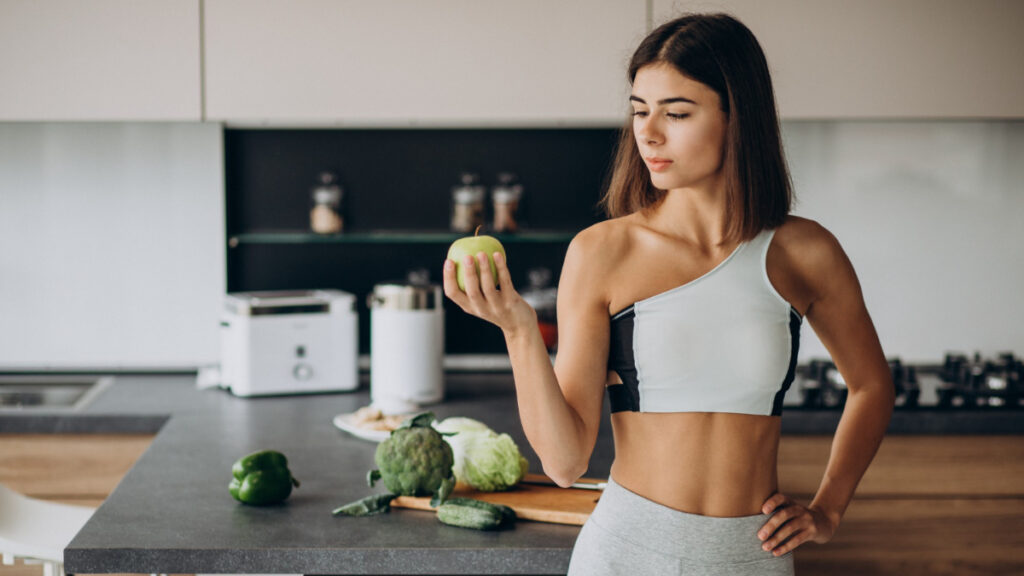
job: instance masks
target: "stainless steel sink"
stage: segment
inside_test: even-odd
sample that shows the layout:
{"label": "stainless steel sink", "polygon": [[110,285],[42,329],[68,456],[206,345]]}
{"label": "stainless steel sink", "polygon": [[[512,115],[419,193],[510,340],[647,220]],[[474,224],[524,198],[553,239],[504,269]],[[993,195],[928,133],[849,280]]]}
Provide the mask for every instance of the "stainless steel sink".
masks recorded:
{"label": "stainless steel sink", "polygon": [[0,375],[0,413],[32,411],[75,411],[84,407],[113,382],[113,378],[108,376],[68,375]]}

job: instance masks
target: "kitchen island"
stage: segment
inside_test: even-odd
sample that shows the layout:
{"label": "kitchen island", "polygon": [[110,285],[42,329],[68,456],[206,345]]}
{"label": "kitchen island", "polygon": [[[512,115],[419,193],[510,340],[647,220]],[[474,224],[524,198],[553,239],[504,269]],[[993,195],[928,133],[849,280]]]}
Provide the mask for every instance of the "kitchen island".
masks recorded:
{"label": "kitchen island", "polygon": [[[65,551],[65,570],[70,573],[294,573],[317,574],[564,574],[579,527],[523,521],[506,531],[482,532],[441,525],[432,512],[394,509],[388,514],[368,518],[334,517],[330,511],[340,505],[383,490],[365,485],[376,445],[336,429],[331,422],[335,415],[355,411],[369,402],[365,374],[362,389],[350,393],[250,399],[237,398],[222,390],[196,390],[192,376],[119,376],[110,388],[79,413],[24,415],[0,417],[0,433],[154,432],[153,443]],[[860,490],[835,541],[828,546],[806,545],[795,554],[801,573],[858,573],[888,567],[915,574],[907,558],[930,558],[920,566],[930,574],[969,574],[1024,567],[1019,545],[1024,543],[1024,505],[1013,479],[1024,469],[1021,437],[1009,436],[892,436]],[[539,473],[539,462],[522,435],[511,378],[507,373],[448,375],[446,401],[431,408],[438,417],[471,416],[513,436]],[[302,484],[284,505],[261,508],[240,505],[227,494],[231,463],[242,455],[261,449],[275,449],[287,454],[292,471]],[[780,483],[804,502],[814,489],[827,459],[828,436],[839,415],[791,411],[784,412],[783,431],[821,425],[813,436],[785,436],[780,453]],[[607,407],[587,477],[606,477],[614,456]],[[915,432],[923,416],[897,412],[889,431],[894,434]],[[973,473],[956,480],[955,459],[974,454]],[[1003,462],[1006,479],[986,472],[987,461]],[[945,473],[947,487],[923,484],[939,476],[930,465]],[[975,539],[969,547],[949,548],[965,534]],[[948,494],[973,491],[982,495],[951,498]],[[978,441],[992,445],[990,452],[978,452]],[[892,544],[903,541],[913,545],[908,549]],[[913,535],[902,530],[909,521]]]}
{"label": "kitchen island", "polygon": [[[158,432],[151,445],[65,551],[65,570],[69,573],[261,573],[352,574],[563,574],[579,527],[522,521],[509,530],[482,532],[441,525],[432,512],[393,509],[390,513],[369,518],[335,517],[330,511],[343,504],[385,489],[366,485],[366,472],[372,468],[376,444],[349,435],[332,426],[333,416],[354,411],[370,402],[366,387],[353,393],[242,399],[221,390],[196,390],[193,377],[122,377],[80,414],[7,417],[1,429],[10,432]],[[522,435],[509,376],[490,374],[450,378],[445,401],[431,408],[439,418],[456,415],[477,417],[499,431],[511,433],[539,472],[539,463]],[[240,456],[261,449],[276,449],[287,455],[292,472],[302,483],[283,505],[265,507],[242,506],[227,494],[231,465]],[[612,457],[610,437],[601,439],[591,472],[607,476]]]}

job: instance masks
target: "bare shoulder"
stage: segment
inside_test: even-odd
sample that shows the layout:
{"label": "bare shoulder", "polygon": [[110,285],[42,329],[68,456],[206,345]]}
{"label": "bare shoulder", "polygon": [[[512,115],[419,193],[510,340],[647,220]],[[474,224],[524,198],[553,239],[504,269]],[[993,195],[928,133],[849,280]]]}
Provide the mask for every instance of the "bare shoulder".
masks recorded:
{"label": "bare shoulder", "polygon": [[600,221],[578,232],[570,243],[567,254],[567,260],[571,255],[586,259],[586,263],[597,271],[604,272],[614,268],[618,261],[629,249],[631,236],[629,216]]}
{"label": "bare shoulder", "polygon": [[797,265],[814,267],[827,264],[832,261],[843,252],[838,239],[826,228],[816,221],[811,219],[790,215],[784,223],[776,231],[774,241]]}
{"label": "bare shoulder", "polygon": [[563,283],[583,289],[586,287],[597,300],[607,302],[607,293],[608,279],[628,253],[630,242],[630,232],[627,216],[598,222],[577,233],[570,243],[566,253],[560,284],[560,290]]}
{"label": "bare shoulder", "polygon": [[626,216],[606,220],[598,222],[584,229],[577,233],[572,242],[582,244],[588,247],[593,247],[598,246],[602,248],[613,247],[617,242],[621,242],[628,232],[630,217]]}
{"label": "bare shoulder", "polygon": [[857,280],[851,263],[837,238],[826,228],[816,221],[811,219],[790,215],[787,219],[776,231],[773,242],[783,253],[790,267],[814,293],[815,299],[834,289],[836,283],[857,285]]}
{"label": "bare shoulder", "polygon": [[833,234],[818,222],[811,219],[793,215],[788,215],[786,221],[775,231],[774,242],[785,248],[787,252],[793,251],[797,252],[809,250],[827,250],[830,245],[839,245]]}

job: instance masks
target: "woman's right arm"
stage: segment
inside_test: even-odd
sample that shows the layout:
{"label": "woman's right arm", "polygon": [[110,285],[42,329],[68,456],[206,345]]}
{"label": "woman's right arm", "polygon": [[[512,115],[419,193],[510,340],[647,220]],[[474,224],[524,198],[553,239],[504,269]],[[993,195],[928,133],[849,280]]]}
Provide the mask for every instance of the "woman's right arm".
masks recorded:
{"label": "woman's right arm", "polygon": [[[608,306],[604,291],[606,276],[600,268],[608,260],[597,253],[599,236],[590,228],[577,235],[569,245],[559,284],[558,305],[559,350],[553,368],[537,325],[535,313],[513,288],[507,266],[499,253],[494,256],[501,290],[491,287],[489,282],[480,282],[470,263],[464,262],[466,293],[459,290],[455,281],[454,266],[446,266],[444,273],[445,294],[465,311],[497,325],[503,330],[513,370],[521,421],[528,440],[540,458],[545,473],[561,486],[568,486],[585,473],[596,441],[601,413],[607,362],[609,335]],[[482,253],[477,255],[483,279],[490,276],[487,258]]]}

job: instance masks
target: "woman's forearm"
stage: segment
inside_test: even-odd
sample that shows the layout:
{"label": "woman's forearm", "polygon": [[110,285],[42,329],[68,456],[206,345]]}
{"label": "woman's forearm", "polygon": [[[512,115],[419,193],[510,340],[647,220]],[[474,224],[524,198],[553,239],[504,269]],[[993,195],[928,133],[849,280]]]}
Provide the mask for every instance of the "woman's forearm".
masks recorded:
{"label": "woman's forearm", "polygon": [[560,485],[569,485],[586,471],[590,450],[584,446],[582,421],[574,409],[567,402],[558,382],[549,356],[538,329],[534,326],[514,333],[505,332],[505,338],[512,367],[521,422],[528,441],[541,460],[545,473]]}
{"label": "woman's forearm", "polygon": [[820,486],[810,507],[822,510],[837,526],[845,511],[861,479],[875,455],[885,434],[892,413],[894,398],[891,387],[886,386],[864,387],[856,392],[851,390],[835,434],[827,467]]}

